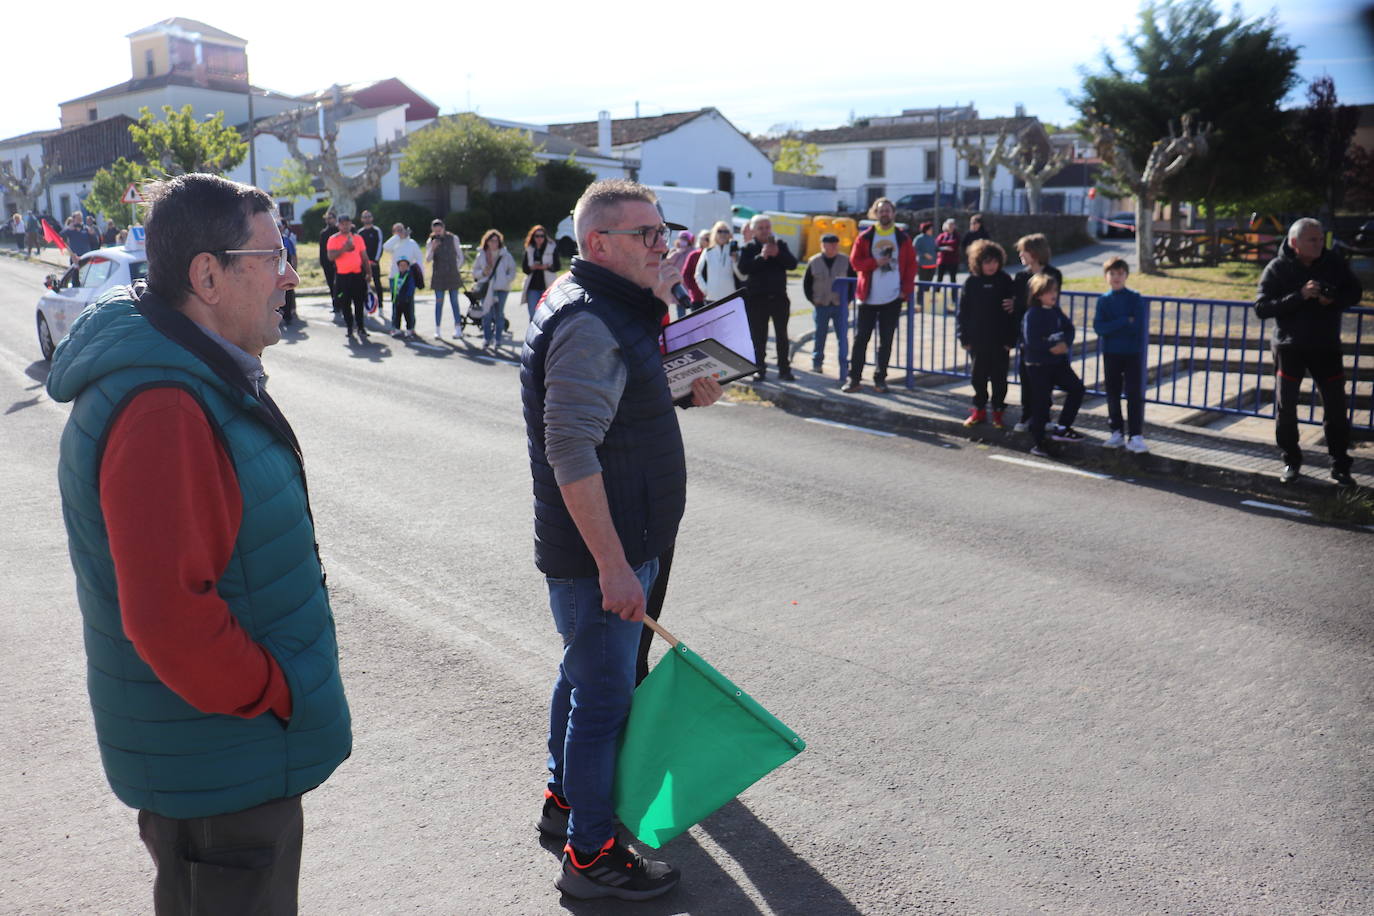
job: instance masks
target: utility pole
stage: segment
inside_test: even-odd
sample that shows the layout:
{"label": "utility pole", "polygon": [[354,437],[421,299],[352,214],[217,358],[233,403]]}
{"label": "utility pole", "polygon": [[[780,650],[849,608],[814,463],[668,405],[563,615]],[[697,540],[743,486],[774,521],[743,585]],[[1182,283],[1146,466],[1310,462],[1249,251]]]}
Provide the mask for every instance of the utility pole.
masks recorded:
{"label": "utility pole", "polygon": [[940,211],[940,199],[942,168],[941,136],[942,126],[942,107],[937,105],[936,114],[936,125],[937,129],[936,138],[937,142],[936,149],[936,183],[933,204],[934,211],[933,216],[933,223],[938,234],[940,223],[939,215]]}
{"label": "utility pole", "polygon": [[246,49],[245,52],[245,78],[247,93],[248,127],[249,158],[250,172],[250,185],[257,187],[255,147],[255,122],[252,87],[247,60]]}

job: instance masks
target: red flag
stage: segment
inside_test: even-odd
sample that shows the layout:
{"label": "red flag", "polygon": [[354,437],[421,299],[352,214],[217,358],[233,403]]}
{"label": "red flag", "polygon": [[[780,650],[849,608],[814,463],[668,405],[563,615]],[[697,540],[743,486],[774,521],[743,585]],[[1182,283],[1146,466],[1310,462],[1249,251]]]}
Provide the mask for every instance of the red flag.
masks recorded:
{"label": "red flag", "polygon": [[46,240],[56,245],[63,250],[68,250],[68,247],[60,235],[45,218],[42,221],[43,233]]}

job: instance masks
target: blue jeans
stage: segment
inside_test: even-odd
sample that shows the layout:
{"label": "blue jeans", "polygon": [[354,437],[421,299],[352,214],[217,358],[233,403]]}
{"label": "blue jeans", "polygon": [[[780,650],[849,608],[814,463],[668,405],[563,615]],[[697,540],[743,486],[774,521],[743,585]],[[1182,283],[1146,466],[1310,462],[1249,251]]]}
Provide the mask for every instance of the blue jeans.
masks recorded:
{"label": "blue jeans", "polygon": [[460,332],[462,327],[460,315],[460,309],[457,289],[452,290],[436,290],[435,319],[436,331],[440,329],[442,325],[443,308],[445,293],[448,294],[454,319],[454,333]]}
{"label": "blue jeans", "polygon": [[[577,851],[595,851],[614,835],[613,784],[618,741],[629,711],[635,683],[636,654],[644,624],[625,620],[603,609],[598,577],[559,579],[549,577],[547,581],[552,613],[565,648],[550,702],[549,760],[548,789],[565,798],[572,807],[567,840]],[[659,569],[657,557],[634,569],[647,597]]]}
{"label": "blue jeans", "polygon": [[484,343],[499,345],[501,340],[504,328],[504,304],[508,294],[509,290],[495,290],[492,294],[492,299],[482,319],[482,327]]}
{"label": "blue jeans", "polygon": [[545,291],[544,289],[529,289],[528,280],[526,286],[523,292],[523,299],[527,307],[528,317],[532,320],[538,304]]}
{"label": "blue jeans", "polygon": [[838,350],[838,360],[842,371],[847,362],[848,349],[847,330],[847,307],[840,305],[814,306],[815,332],[813,346],[813,369],[818,372],[822,369],[825,347],[829,329],[833,326],[835,332]]}

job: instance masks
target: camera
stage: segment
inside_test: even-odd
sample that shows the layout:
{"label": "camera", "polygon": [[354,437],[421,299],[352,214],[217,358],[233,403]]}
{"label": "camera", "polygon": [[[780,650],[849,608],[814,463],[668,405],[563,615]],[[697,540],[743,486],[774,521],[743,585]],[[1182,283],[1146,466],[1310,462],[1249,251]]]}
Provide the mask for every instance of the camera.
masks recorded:
{"label": "camera", "polygon": [[1334,300],[1337,297],[1338,289],[1336,285],[1328,282],[1320,282],[1320,295],[1325,298]]}
{"label": "camera", "polygon": [[739,246],[738,241],[732,239],[730,246],[730,250],[731,254],[737,254],[739,250]]}

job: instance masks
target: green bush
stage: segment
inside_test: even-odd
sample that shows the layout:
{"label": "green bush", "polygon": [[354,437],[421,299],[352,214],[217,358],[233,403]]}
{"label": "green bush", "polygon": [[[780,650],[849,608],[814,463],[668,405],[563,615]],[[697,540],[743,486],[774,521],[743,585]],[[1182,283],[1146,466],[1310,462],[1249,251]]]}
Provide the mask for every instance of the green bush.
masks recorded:
{"label": "green bush", "polygon": [[446,228],[459,236],[461,243],[475,248],[480,242],[481,237],[492,225],[492,217],[488,210],[480,206],[470,206],[467,210],[450,212],[445,218]]}
{"label": "green bush", "polygon": [[326,201],[317,203],[309,208],[300,217],[301,229],[301,241],[317,242],[324,227],[324,215],[329,207],[329,203]]}
{"label": "green bush", "polygon": [[408,228],[412,237],[421,240],[429,235],[429,225],[435,215],[429,206],[409,201],[379,200],[375,205],[365,208],[373,211],[375,224],[381,228],[385,236],[389,237],[392,225],[399,222]]}

